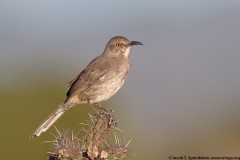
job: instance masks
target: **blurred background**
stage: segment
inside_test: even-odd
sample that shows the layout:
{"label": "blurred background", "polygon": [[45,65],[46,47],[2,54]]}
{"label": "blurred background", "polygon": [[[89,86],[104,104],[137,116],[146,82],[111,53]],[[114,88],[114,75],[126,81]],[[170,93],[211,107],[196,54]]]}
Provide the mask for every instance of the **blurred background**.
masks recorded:
{"label": "blurred background", "polygon": [[[131,40],[137,40],[143,43],[143,46],[134,47],[131,53],[132,67],[124,87],[114,96],[102,104],[108,109],[113,109],[119,128],[125,131],[122,138],[127,140],[133,139],[129,146],[134,159],[166,159],[170,156],[239,156],[240,140],[240,32],[240,1],[234,0],[207,0],[195,1],[191,0],[153,1],[134,0],[130,1],[112,1],[108,0],[98,1],[61,1],[57,0],[47,1],[28,0],[18,1],[0,0],[0,81],[1,113],[0,120],[1,129],[0,136],[0,147],[2,159],[30,159],[40,160],[48,158],[46,152],[51,151],[51,144],[41,142],[54,139],[52,135],[57,133],[53,127],[37,139],[29,140],[29,136],[38,126],[65,98],[66,87],[68,82],[73,78],[95,57],[102,53],[108,40],[117,35],[125,36]],[[88,113],[94,114],[94,109],[88,105],[79,105],[66,113],[55,125],[60,130],[64,128],[71,128],[77,130],[82,127],[79,123],[89,121]]]}

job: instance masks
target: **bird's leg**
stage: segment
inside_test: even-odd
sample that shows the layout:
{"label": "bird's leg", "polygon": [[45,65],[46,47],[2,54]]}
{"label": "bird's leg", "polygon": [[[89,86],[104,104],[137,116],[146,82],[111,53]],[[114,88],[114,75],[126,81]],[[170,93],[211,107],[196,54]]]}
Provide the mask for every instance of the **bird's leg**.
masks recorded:
{"label": "bird's leg", "polygon": [[101,115],[106,118],[102,118],[106,120],[107,118],[108,120],[108,126],[112,126],[112,125],[116,126],[117,124],[116,120],[114,119],[112,113],[114,112],[112,110],[108,111],[102,107],[101,107],[100,103],[92,103],[91,105],[97,109],[100,113],[100,115]]}
{"label": "bird's leg", "polygon": [[96,108],[97,110],[107,113],[107,110],[102,107],[101,107],[100,103],[92,103],[92,106]]}

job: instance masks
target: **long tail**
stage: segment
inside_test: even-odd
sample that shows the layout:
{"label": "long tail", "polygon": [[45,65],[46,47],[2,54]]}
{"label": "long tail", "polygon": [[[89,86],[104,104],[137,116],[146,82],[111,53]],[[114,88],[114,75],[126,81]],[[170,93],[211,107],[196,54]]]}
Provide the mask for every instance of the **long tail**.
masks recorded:
{"label": "long tail", "polygon": [[67,103],[64,103],[60,104],[54,112],[47,117],[47,118],[37,129],[30,137],[30,139],[40,136],[41,134],[42,133],[49,129],[63,114],[66,110],[70,108],[72,105],[66,102]]}

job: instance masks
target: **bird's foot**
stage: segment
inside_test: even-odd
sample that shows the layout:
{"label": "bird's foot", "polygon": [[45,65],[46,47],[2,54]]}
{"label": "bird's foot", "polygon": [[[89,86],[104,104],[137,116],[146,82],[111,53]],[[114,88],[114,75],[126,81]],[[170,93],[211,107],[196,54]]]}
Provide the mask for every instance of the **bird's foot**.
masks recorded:
{"label": "bird's foot", "polygon": [[100,115],[103,115],[109,117],[109,120],[108,125],[110,126],[114,125],[115,127],[117,124],[117,123],[115,119],[113,119],[112,112],[113,114],[113,110],[108,111],[101,106],[100,103],[93,103],[92,106],[96,108],[97,112],[98,111]]}
{"label": "bird's foot", "polygon": [[102,112],[107,113],[108,111],[102,107],[100,103],[93,103],[92,106],[96,108],[99,112]]}

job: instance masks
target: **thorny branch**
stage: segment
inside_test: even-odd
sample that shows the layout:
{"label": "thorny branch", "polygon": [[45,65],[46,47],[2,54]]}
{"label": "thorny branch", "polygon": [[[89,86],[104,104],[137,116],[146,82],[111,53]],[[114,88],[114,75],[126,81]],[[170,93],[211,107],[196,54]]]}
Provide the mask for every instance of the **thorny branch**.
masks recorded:
{"label": "thorny branch", "polygon": [[94,115],[90,115],[91,121],[88,129],[84,129],[85,132],[83,137],[79,138],[73,132],[69,131],[60,132],[56,129],[58,133],[55,135],[55,139],[53,142],[53,151],[49,155],[49,160],[94,160],[123,159],[127,159],[127,147],[130,141],[124,145],[115,133],[115,138],[116,144],[110,146],[106,141],[109,135],[110,129],[116,126],[116,122],[112,115],[112,111],[104,111],[98,113]]}

